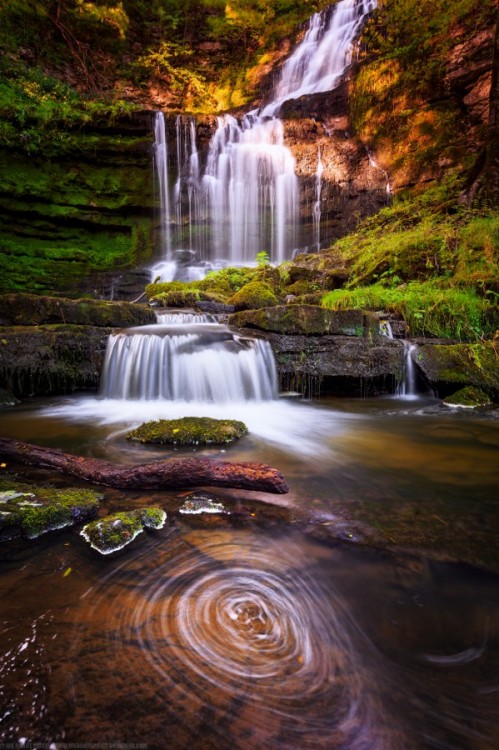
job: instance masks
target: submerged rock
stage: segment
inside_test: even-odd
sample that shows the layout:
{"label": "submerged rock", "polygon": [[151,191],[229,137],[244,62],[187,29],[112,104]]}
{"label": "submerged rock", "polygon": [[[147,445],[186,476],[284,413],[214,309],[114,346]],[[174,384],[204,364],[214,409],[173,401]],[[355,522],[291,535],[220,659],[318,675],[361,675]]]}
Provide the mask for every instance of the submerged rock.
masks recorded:
{"label": "submerged rock", "polygon": [[223,420],[204,417],[185,417],[180,419],[152,421],[143,424],[126,435],[127,439],[143,443],[182,445],[213,444],[223,444],[231,442],[247,434],[249,430],[244,423],[234,420]]}
{"label": "submerged rock", "polygon": [[8,540],[22,536],[29,539],[33,539],[47,532],[71,526],[95,517],[101,496],[93,490],[83,490],[75,488],[61,489],[30,487],[32,486],[4,479],[0,483],[0,539]]}
{"label": "submerged rock", "polygon": [[183,503],[178,512],[183,515],[219,514],[223,514],[228,513],[223,503],[219,502],[217,497],[208,493],[200,492],[192,493],[185,498]]}
{"label": "submerged rock", "polygon": [[447,406],[455,408],[464,408],[473,409],[475,408],[491,406],[492,402],[489,396],[485,392],[478,388],[472,386],[468,386],[443,399],[443,403]]}
{"label": "submerged rock", "polygon": [[124,512],[118,512],[92,522],[84,527],[80,533],[92,548],[104,555],[119,551],[130,544],[145,528],[152,529],[163,529],[167,516],[166,512],[158,508],[145,508],[139,510]]}

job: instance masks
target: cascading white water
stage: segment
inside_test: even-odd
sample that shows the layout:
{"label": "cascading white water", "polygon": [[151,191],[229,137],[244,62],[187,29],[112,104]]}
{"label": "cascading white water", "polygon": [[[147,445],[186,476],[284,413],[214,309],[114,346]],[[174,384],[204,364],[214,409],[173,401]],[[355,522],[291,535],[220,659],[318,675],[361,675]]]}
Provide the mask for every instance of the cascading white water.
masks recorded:
{"label": "cascading white water", "polygon": [[101,383],[101,397],[115,399],[212,402],[216,403],[251,400],[271,400],[277,397],[277,382],[275,365],[270,345],[265,341],[237,336],[224,326],[186,326],[184,331],[166,326],[160,326],[132,329],[109,337]]}
{"label": "cascading white water", "polygon": [[[169,239],[170,244],[191,251],[194,263],[216,259],[235,264],[253,263],[260,251],[268,252],[273,262],[280,262],[291,257],[297,246],[297,233],[299,218],[299,188],[293,155],[284,142],[284,126],[278,115],[283,102],[301,96],[334,89],[351,60],[352,44],[366,18],[376,5],[376,0],[342,0],[312,17],[304,38],[284,65],[271,100],[260,110],[251,111],[240,120],[228,115],[218,118],[218,127],[212,138],[203,177],[196,142],[195,120],[179,117],[176,123],[177,174],[173,196],[173,206],[168,206],[168,216],[174,216],[178,235]],[[171,278],[171,266],[165,266],[165,276]],[[320,232],[320,203],[319,220],[315,235]],[[183,226],[188,229],[182,237]]]}
{"label": "cascading white water", "polygon": [[283,123],[279,120],[264,120],[251,113],[240,122],[230,115],[218,118],[218,127],[211,141],[203,184],[206,194],[212,230],[212,240],[215,253],[219,257],[224,257],[237,264],[254,261],[258,252],[267,251],[274,262],[282,262],[295,243],[295,234],[298,212],[298,183],[295,173],[295,161],[290,151],[284,144]]}
{"label": "cascading white water", "polygon": [[167,313],[157,313],[157,324],[170,326],[187,325],[195,324],[196,325],[215,324],[218,322],[215,316],[207,314],[184,312],[171,312]]}
{"label": "cascading white water", "polygon": [[155,161],[159,188],[162,242],[165,249],[166,261],[170,261],[171,247],[170,208],[170,201],[168,179],[168,150],[165,120],[163,113],[157,112],[155,118],[154,124],[155,144]]}
{"label": "cascading white water", "polygon": [[405,340],[404,341],[404,377],[397,390],[397,395],[406,398],[415,398],[417,394],[416,371],[412,355],[417,345]]}
{"label": "cascading white water", "polygon": [[376,0],[342,0],[338,4],[312,16],[305,36],[283,67],[279,81],[275,89],[273,101],[266,105],[261,112],[261,116],[275,116],[285,101],[303,96],[334,89],[351,60],[352,44],[369,14],[376,6]]}
{"label": "cascading white water", "polygon": [[313,209],[313,216],[315,240],[317,252],[320,250],[320,232],[321,210],[321,202],[322,182],[323,166],[321,156],[320,146],[318,149],[318,155],[316,173],[316,200]]}

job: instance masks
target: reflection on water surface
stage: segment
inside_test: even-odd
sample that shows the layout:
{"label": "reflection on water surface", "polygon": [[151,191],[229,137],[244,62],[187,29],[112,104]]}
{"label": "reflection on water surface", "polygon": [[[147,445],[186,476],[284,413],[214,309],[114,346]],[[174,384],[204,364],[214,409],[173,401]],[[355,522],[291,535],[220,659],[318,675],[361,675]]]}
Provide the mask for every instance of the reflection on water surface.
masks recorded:
{"label": "reflection on water surface", "polygon": [[[321,543],[277,522],[262,528],[231,528],[216,520],[210,528],[193,529],[194,520],[178,518],[174,526],[141,539],[121,557],[103,560],[86,548],[76,530],[2,548],[0,584],[0,738],[3,742],[27,738],[34,743],[144,743],[150,749],[308,748],[354,750],[410,750],[418,748],[454,748],[496,750],[499,745],[499,589],[496,576],[473,568],[430,561],[421,556],[382,553]],[[428,547],[474,560],[479,550],[494,547],[495,421],[439,412],[432,403],[405,407],[388,400],[314,405],[281,402],[263,425],[263,411],[254,410],[252,420],[261,427],[225,452],[211,448],[200,452],[222,458],[267,461],[284,471],[293,491],[275,501],[323,520],[346,513],[381,528],[407,548],[419,533]],[[2,434],[126,462],[141,462],[164,456],[164,450],[128,444],[123,437],[124,425],[95,410],[96,399],[39,401],[2,414]],[[103,511],[151,502],[147,494],[115,492],[103,502]],[[278,443],[279,420],[288,440]],[[154,493],[153,503],[162,503],[162,493]],[[301,437],[308,447],[300,453]]]}

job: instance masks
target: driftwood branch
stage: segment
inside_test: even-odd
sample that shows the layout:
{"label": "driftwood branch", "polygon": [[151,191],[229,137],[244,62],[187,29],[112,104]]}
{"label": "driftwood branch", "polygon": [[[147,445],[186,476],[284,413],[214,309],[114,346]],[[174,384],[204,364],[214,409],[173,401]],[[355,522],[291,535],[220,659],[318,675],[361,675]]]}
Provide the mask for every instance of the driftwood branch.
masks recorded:
{"label": "driftwood branch", "polygon": [[128,466],[115,465],[99,459],[77,456],[55,449],[51,449],[6,438],[0,438],[0,456],[2,460],[10,459],[23,464],[64,473],[92,483],[122,489],[152,489],[185,488],[204,486],[235,488],[281,494],[288,492],[288,487],[281,473],[268,465],[255,463],[232,463],[204,458],[176,458],[144,464]]}

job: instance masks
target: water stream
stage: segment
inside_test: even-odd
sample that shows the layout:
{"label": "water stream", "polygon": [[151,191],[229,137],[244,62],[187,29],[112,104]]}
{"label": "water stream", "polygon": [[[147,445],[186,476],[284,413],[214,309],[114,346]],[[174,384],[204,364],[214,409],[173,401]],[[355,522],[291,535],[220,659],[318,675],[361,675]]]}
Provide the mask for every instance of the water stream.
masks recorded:
{"label": "water stream", "polygon": [[[331,90],[336,86],[351,60],[353,42],[376,4],[375,0],[342,0],[338,4],[313,15],[303,39],[284,65],[270,101],[260,109],[252,111],[240,118],[228,114],[217,118],[217,128],[211,140],[203,173],[199,159],[194,118],[177,117],[175,131],[177,170],[173,192],[165,185],[160,188],[163,222],[167,235],[164,244],[164,258],[152,271],[153,278],[159,274],[165,282],[176,276],[176,263],[180,256],[182,266],[194,266],[201,270],[218,263],[237,265],[254,263],[258,252],[266,251],[273,262],[278,263],[290,258],[297,249],[299,214],[299,188],[294,157],[284,141],[284,126],[278,115],[284,102],[305,95]],[[168,161],[164,115],[159,112],[156,117],[156,168],[160,185],[170,178],[163,165]],[[320,186],[314,214],[315,236],[320,238]],[[319,156],[318,176],[319,186],[322,167]],[[191,253],[190,264],[185,262],[185,253]]]}
{"label": "water stream", "polygon": [[[179,515],[185,493],[103,490],[100,514],[152,505],[167,509],[170,524],[163,530],[142,535],[121,555],[103,558],[88,547],[76,529],[0,545],[0,748],[116,747],[167,750],[495,750],[499,747],[499,601],[497,539],[497,414],[450,412],[434,398],[411,394],[411,371],[404,398],[304,401],[278,395],[273,357],[267,342],[238,334],[208,316],[172,311],[158,314],[158,325],[123,331],[110,337],[100,392],[34,399],[0,412],[0,434],[128,466],[182,454],[267,463],[281,470],[291,487],[287,496],[224,490],[216,493],[228,513],[206,518]],[[331,11],[314,16],[302,44],[286,65],[271,108],[247,117],[244,123],[223,119],[212,143],[211,162],[202,178],[192,121],[177,119],[178,171],[172,191],[167,178],[168,143],[163,118],[156,119],[156,164],[163,183],[165,254],[162,269],[171,279],[179,272],[178,251],[198,260],[234,241],[221,260],[245,262],[271,233],[275,260],[290,256],[294,229],[292,175],[276,114],[281,100],[331,86],[348,60],[351,40],[373,4],[343,0]],[[147,420],[188,416],[235,418],[246,422],[250,433],[233,445],[174,449],[128,442],[126,432]],[[213,206],[209,242],[193,231],[208,202]],[[189,228],[188,251],[170,231],[178,221]],[[65,487],[67,479],[38,470],[37,481]],[[330,37],[341,41],[337,64],[325,42]],[[185,273],[201,273],[201,266],[185,261]],[[239,237],[235,214],[248,230]],[[178,199],[184,187],[190,191],[187,204]],[[19,477],[32,481],[33,473],[19,469]]]}

